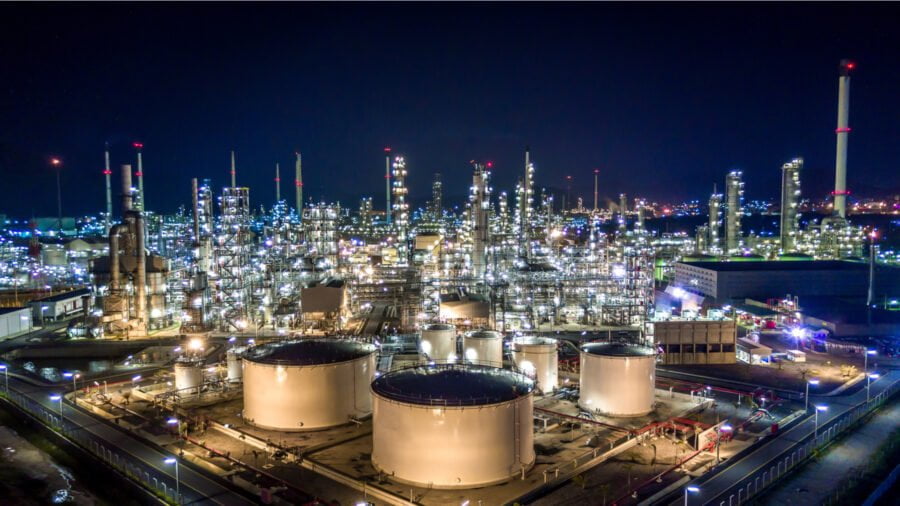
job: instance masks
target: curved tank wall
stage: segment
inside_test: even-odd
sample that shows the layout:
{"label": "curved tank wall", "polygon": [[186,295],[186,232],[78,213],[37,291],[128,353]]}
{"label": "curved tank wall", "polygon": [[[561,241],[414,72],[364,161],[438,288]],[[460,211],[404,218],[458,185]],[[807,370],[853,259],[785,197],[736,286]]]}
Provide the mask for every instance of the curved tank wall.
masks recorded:
{"label": "curved tank wall", "polygon": [[502,367],[503,363],[503,343],[502,336],[499,332],[486,330],[480,330],[467,333],[463,336],[463,356],[467,362],[480,365],[489,365],[495,367]]}
{"label": "curved tank wall", "polygon": [[531,468],[535,461],[533,442],[533,381],[520,373],[486,366],[456,365],[445,364],[404,369],[383,375],[372,384],[373,400],[373,438],[372,465],[398,482],[442,489],[453,488],[471,488],[504,482]]}
{"label": "curved tank wall", "polygon": [[627,345],[611,343],[591,343],[582,346],[580,357],[580,393],[579,406],[586,410],[611,416],[628,417],[642,416],[652,411],[654,403],[656,352],[651,348],[634,345]]}
{"label": "curved tank wall", "polygon": [[243,374],[244,420],[261,428],[288,431],[314,430],[343,424],[371,413],[370,385],[376,368],[374,346],[350,341],[321,339],[307,339],[266,344],[252,348],[243,354]]}
{"label": "curved tank wall", "polygon": [[226,352],[227,381],[231,383],[237,383],[242,381],[242,367],[241,350],[231,349]]}
{"label": "curved tank wall", "polygon": [[175,364],[174,368],[175,378],[175,389],[181,393],[197,393],[203,381],[203,362],[199,360],[187,359],[178,359]]}
{"label": "curved tank wall", "polygon": [[431,359],[437,361],[453,361],[457,359],[456,350],[456,327],[448,324],[430,324],[423,327],[421,332],[420,347],[420,351]]}
{"label": "curved tank wall", "polygon": [[558,364],[557,343],[556,339],[533,336],[520,336],[513,339],[512,344],[512,357],[517,368],[527,375],[535,379],[537,389],[546,394],[555,391],[558,385]]}

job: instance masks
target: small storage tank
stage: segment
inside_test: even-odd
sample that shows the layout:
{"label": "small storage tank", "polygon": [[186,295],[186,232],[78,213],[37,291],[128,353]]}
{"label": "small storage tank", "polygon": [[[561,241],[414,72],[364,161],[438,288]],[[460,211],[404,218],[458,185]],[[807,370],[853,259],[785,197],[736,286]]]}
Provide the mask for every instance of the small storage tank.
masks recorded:
{"label": "small storage tank", "polygon": [[581,346],[580,363],[580,393],[579,406],[588,411],[601,413],[608,416],[629,417],[642,416],[652,411],[654,402],[656,353],[653,348],[629,344],[607,343],[590,343]]}
{"label": "small storage tank", "polygon": [[533,442],[533,381],[525,375],[509,370],[485,366],[452,364],[440,364],[398,370],[383,375],[372,383],[373,401],[373,447],[371,457],[373,467],[397,482],[440,489],[480,487],[503,482],[518,476],[532,467],[535,461]]}
{"label": "small storage tank", "polygon": [[175,376],[175,388],[179,393],[184,394],[198,393],[203,380],[203,361],[199,359],[182,357],[176,360],[174,368]]}
{"label": "small storage tank", "polygon": [[447,324],[430,324],[423,327],[421,332],[420,347],[420,351],[431,359],[439,362],[456,360],[457,356],[456,351],[456,326]]}
{"label": "small storage tank", "polygon": [[463,338],[463,356],[467,362],[475,364],[486,365],[497,367],[502,367],[503,363],[503,343],[502,336],[499,332],[487,330],[479,330],[466,333]]}
{"label": "small storage tank", "polygon": [[558,387],[558,368],[557,339],[535,336],[520,336],[513,339],[512,344],[512,357],[517,368],[527,375],[536,380],[536,388],[544,394],[553,392]]}
{"label": "small storage tank", "polygon": [[242,379],[242,363],[241,354],[244,349],[237,349],[233,348],[228,350],[226,353],[227,377],[227,381],[230,383],[239,383]]}
{"label": "small storage tank", "polygon": [[371,412],[370,384],[375,374],[375,347],[369,344],[337,339],[302,339],[270,343],[250,348],[242,354],[243,374],[244,421],[262,428],[286,431],[314,430],[348,423],[353,418],[364,417]]}

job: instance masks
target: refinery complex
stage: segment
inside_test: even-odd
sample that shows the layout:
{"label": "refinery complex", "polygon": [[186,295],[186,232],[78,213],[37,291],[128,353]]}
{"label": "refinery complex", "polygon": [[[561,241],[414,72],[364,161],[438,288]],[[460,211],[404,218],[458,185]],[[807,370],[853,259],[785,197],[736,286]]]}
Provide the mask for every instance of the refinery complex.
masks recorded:
{"label": "refinery complex", "polygon": [[[803,193],[804,158],[784,160],[776,214],[778,235],[748,232],[743,171],[723,170],[705,205],[697,204],[694,232],[667,232],[652,224],[672,211],[647,199],[620,194],[616,202],[601,202],[597,170],[593,171],[592,202],[549,187],[560,176],[541,172],[539,150],[524,147],[515,187],[494,187],[491,161],[472,160],[464,172],[471,182],[465,202],[447,202],[441,174],[433,174],[428,204],[414,207],[407,181],[417,162],[388,147],[372,159],[372,179],[385,181],[358,202],[314,200],[304,192],[302,152],[293,153],[294,167],[273,166],[274,200],[255,197],[272,191],[242,186],[241,152],[231,152],[222,189],[200,177],[168,191],[185,197],[178,213],[157,213],[143,188],[158,183],[137,142],[122,156],[99,143],[105,198],[97,215],[72,227],[62,216],[41,231],[36,224],[0,237],[0,335],[8,397],[156,500],[176,504],[686,504],[742,504],[857,419],[891,398],[897,377],[875,368],[888,363],[900,334],[900,272],[892,253],[879,250],[882,231],[855,220],[848,182],[849,100],[852,61],[839,64],[834,192],[818,218],[801,220],[810,203]],[[739,474],[726,463],[756,456],[761,444],[778,445],[779,426],[805,429],[812,435],[777,451],[750,474]],[[826,411],[809,403],[812,378],[866,401]],[[42,383],[58,392],[45,407],[28,400],[25,386]],[[92,420],[102,420],[103,431],[125,430],[129,443],[113,443],[107,433],[82,430]],[[773,385],[764,377],[784,366],[798,377]]]}

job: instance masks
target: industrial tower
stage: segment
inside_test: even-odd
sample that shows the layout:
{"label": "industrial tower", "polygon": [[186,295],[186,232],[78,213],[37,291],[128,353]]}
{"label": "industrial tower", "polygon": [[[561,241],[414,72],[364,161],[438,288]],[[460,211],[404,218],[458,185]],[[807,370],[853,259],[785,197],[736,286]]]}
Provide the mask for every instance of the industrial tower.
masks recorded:
{"label": "industrial tower", "polygon": [[714,184],[713,192],[709,200],[708,235],[709,233],[708,244],[709,251],[716,255],[721,253],[720,235],[722,194],[717,193]]}
{"label": "industrial tower", "polygon": [[397,156],[394,161],[392,174],[393,178],[393,205],[394,223],[396,230],[398,257],[398,262],[402,265],[408,264],[408,248],[409,206],[406,200],[408,190],[405,184],[405,179],[407,174],[405,158],[401,156]]}
{"label": "industrial tower", "polygon": [[781,247],[782,253],[790,252],[795,250],[797,238],[799,231],[799,213],[798,209],[801,191],[800,186],[800,171],[803,165],[803,159],[799,157],[782,165],[782,171],[780,231]]}
{"label": "industrial tower", "polygon": [[744,184],[742,180],[742,172],[736,170],[730,172],[726,178],[727,211],[726,220],[726,254],[731,255],[740,254],[743,243],[741,232],[741,217],[743,213],[743,193]]}
{"label": "industrial tower", "polygon": [[489,228],[488,224],[490,204],[490,173],[486,168],[484,164],[473,162],[474,170],[472,187],[470,193],[473,247],[472,252],[472,265],[474,277],[479,279],[484,277],[487,261],[485,253],[485,249],[489,239]]}

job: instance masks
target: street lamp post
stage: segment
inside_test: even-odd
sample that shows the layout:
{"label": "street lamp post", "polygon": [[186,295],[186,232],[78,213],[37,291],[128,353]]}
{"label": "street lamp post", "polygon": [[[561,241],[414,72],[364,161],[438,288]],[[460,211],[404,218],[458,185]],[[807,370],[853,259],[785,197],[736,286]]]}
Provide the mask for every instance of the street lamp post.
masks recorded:
{"label": "street lamp post", "polygon": [[684,489],[684,506],[688,506],[688,501],[689,493],[697,493],[700,491],[699,487],[693,486],[689,486]]}
{"label": "street lamp post", "polygon": [[814,445],[817,440],[818,422],[818,413],[821,411],[825,411],[828,409],[827,406],[821,405],[815,405],[815,419],[814,424],[815,422],[814,431]]}
{"label": "street lamp post", "polygon": [[879,374],[875,373],[870,373],[872,374],[867,374],[867,383],[866,387],[867,405],[870,401],[870,386],[872,379],[877,380],[880,376]]}
{"label": "street lamp post", "polygon": [[73,384],[73,395],[75,400],[77,401],[77,380],[80,376],[80,374],[68,372],[67,373],[63,373],[63,376],[67,378],[72,378]]}
{"label": "street lamp post", "polygon": [[806,385],[805,402],[804,414],[808,413],[809,395],[809,386],[812,385],[818,385],[820,381],[817,379],[812,379],[808,380]]}
{"label": "street lamp post", "polygon": [[720,464],[720,454],[721,436],[721,432],[724,431],[728,432],[732,430],[731,425],[723,424],[716,429],[717,434],[716,443],[716,465]]}
{"label": "street lamp post", "polygon": [[164,464],[174,464],[175,468],[176,486],[176,499],[177,503],[181,504],[180,483],[179,471],[179,467],[178,462],[176,458],[168,458],[164,460]]}
{"label": "street lamp post", "polygon": [[62,422],[64,419],[63,406],[63,401],[62,403],[63,398],[62,395],[54,395],[50,397],[50,401],[55,401],[59,403],[60,425],[61,426],[62,426]]}
{"label": "street lamp post", "polygon": [[9,395],[9,387],[8,366],[5,364],[0,364],[0,370],[4,371],[5,381],[5,391],[8,397]]}
{"label": "street lamp post", "polygon": [[877,355],[877,350],[872,350],[866,349],[864,356],[864,373],[868,374],[868,368],[867,364],[869,355]]}

